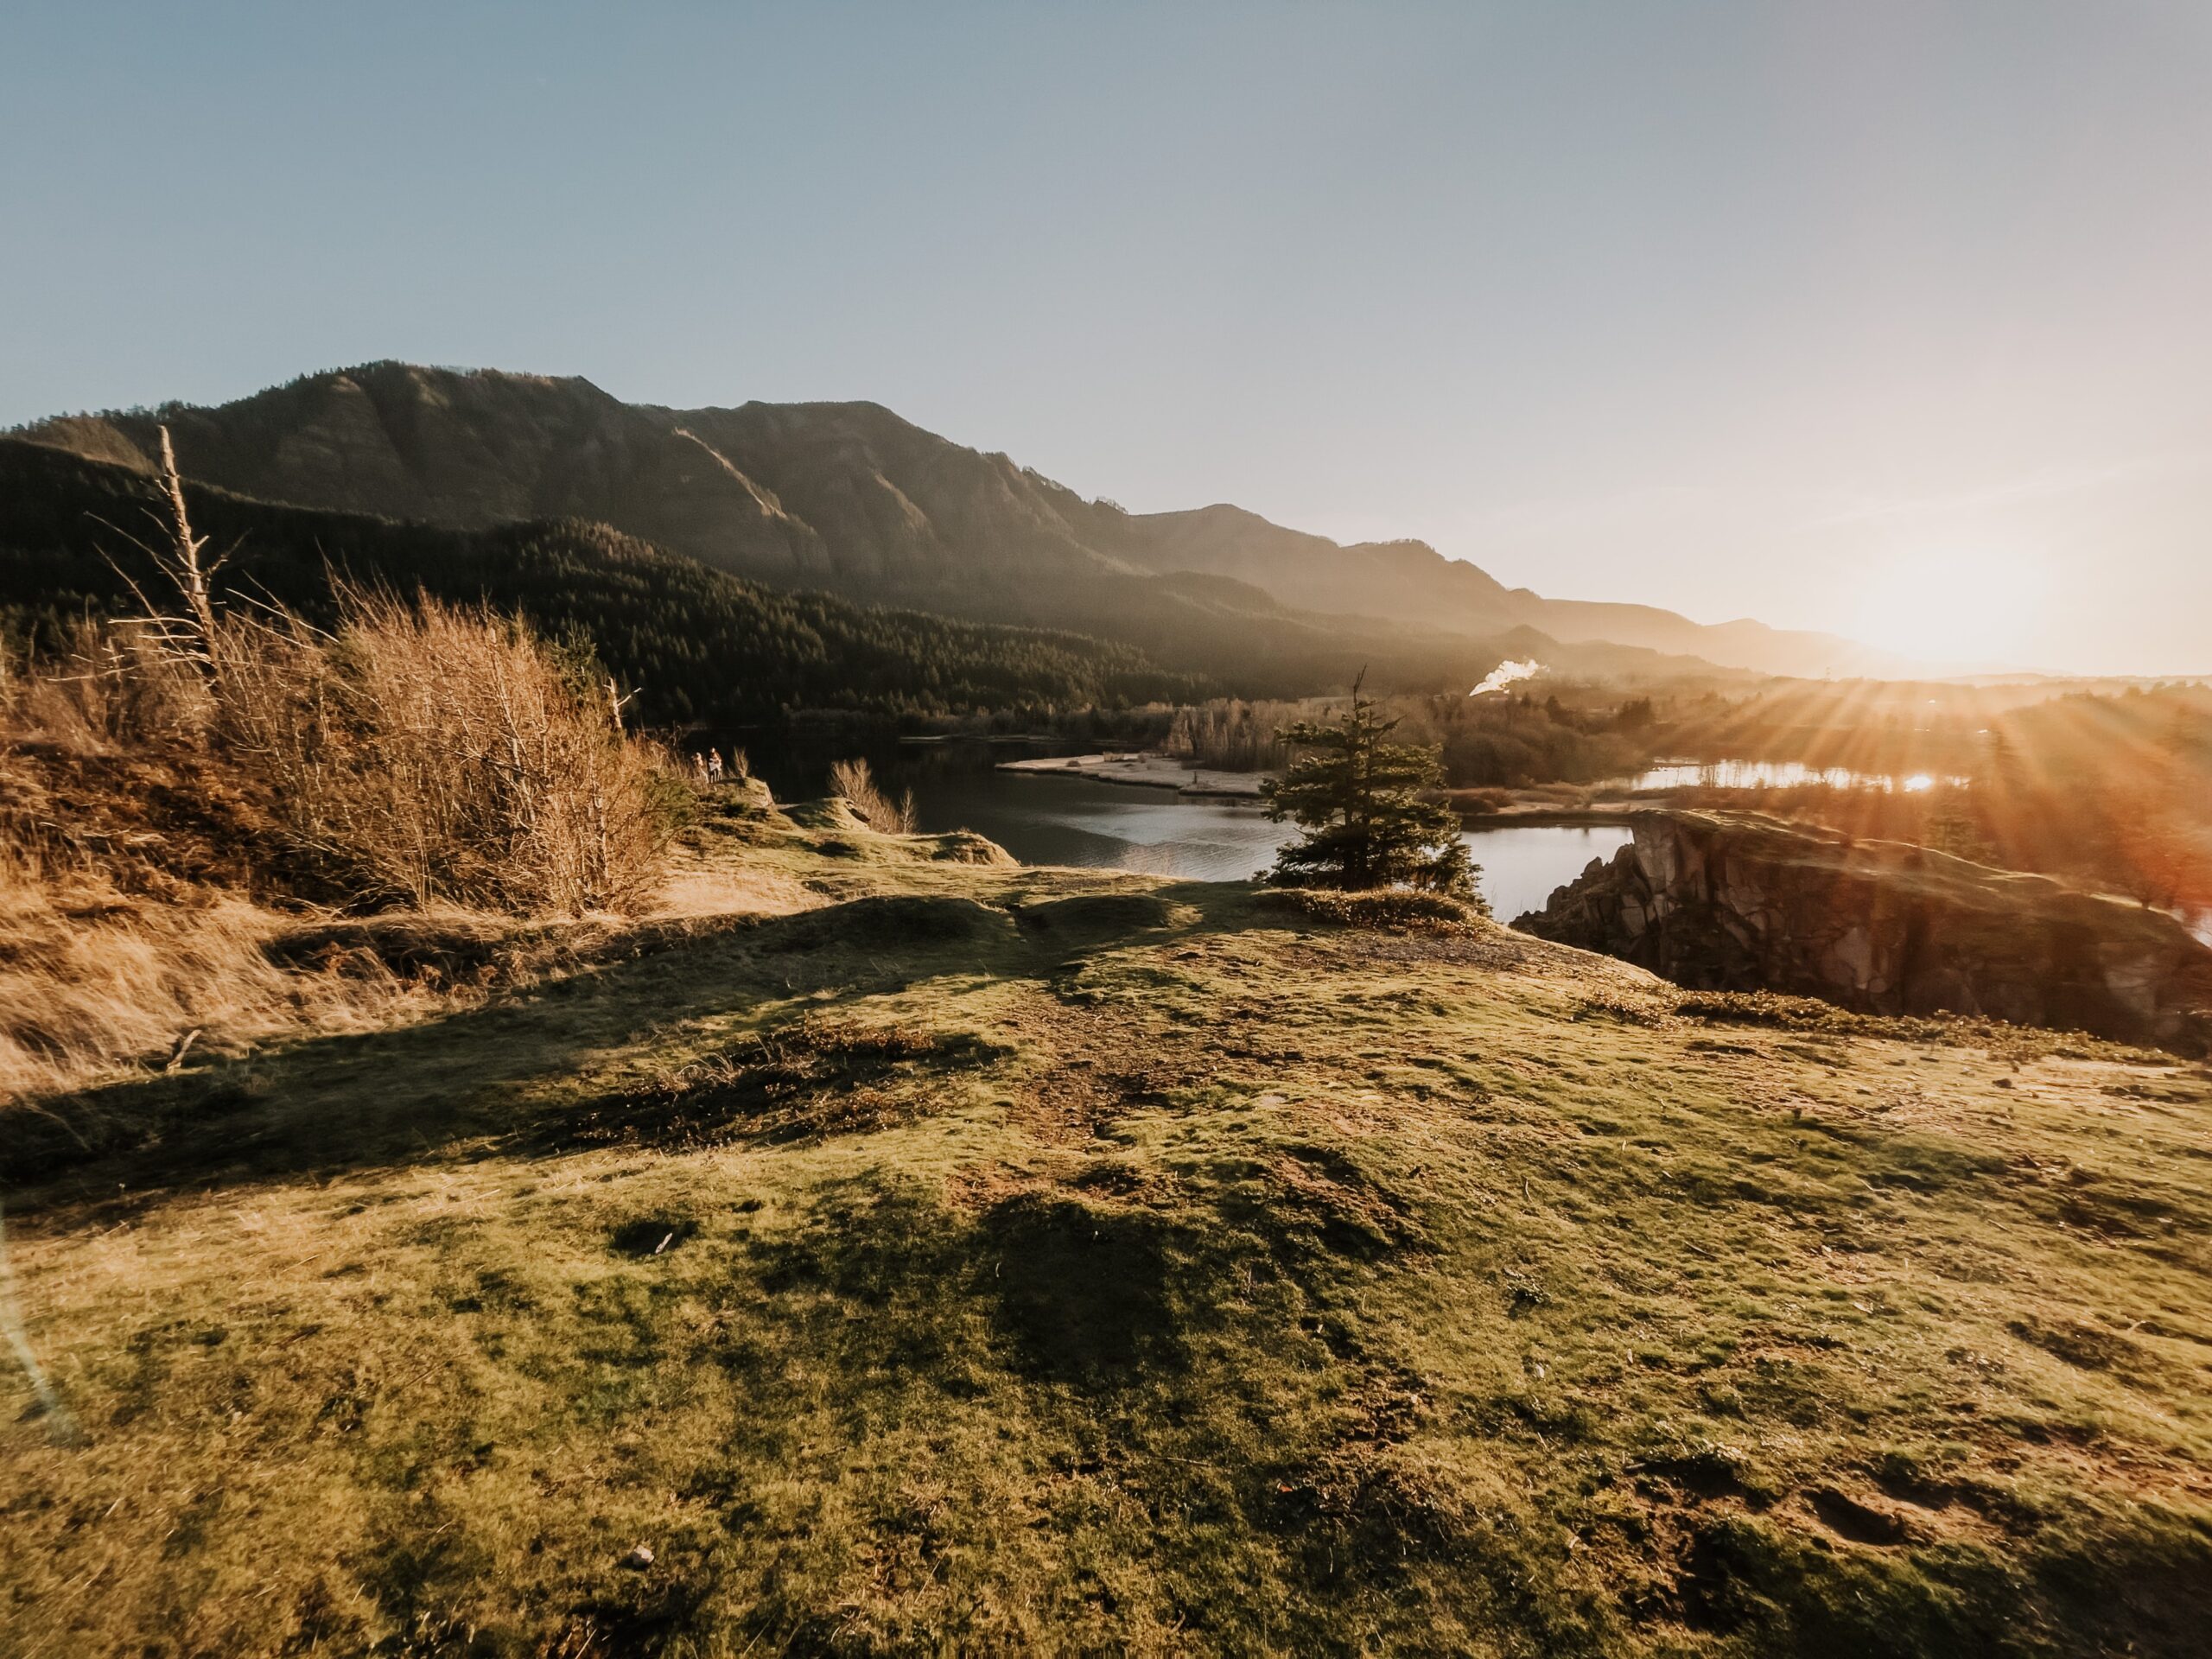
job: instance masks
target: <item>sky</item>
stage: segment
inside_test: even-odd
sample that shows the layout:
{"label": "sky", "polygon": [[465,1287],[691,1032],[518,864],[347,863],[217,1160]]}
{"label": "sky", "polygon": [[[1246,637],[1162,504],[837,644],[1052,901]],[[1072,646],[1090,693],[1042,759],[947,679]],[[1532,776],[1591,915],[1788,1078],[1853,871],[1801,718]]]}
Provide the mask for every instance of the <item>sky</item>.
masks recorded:
{"label": "sky", "polygon": [[677,405],[860,397],[1139,512],[1229,501],[1342,540],[1415,537],[1536,591],[1840,632],[1931,660],[2110,673],[2212,672],[2212,4],[2204,0],[1365,4],[707,4],[168,5],[15,0],[0,11],[0,425],[70,410],[232,398],[308,371],[383,358],[584,376],[623,398]]}

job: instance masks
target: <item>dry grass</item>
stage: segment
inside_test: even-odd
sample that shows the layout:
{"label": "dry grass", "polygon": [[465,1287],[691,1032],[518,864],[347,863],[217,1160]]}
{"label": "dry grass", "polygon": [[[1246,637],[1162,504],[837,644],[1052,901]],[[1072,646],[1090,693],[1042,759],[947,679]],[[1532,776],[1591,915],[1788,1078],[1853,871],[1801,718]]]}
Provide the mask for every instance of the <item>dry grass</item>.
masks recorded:
{"label": "dry grass", "polygon": [[[0,1373],[0,1575],[13,1649],[35,1653],[1453,1652],[1740,1659],[1754,1654],[2199,1653],[2212,1534],[2202,1135],[2212,1077],[2104,1057],[2017,1057],[1902,1032],[1713,1025],[1635,969],[1489,928],[1408,934],[1323,926],[1234,887],[938,863],[903,841],[747,818],[722,855],[848,901],[709,934],[526,1000],[106,1091],[111,1147],[24,1172],[10,1213],[26,1333],[79,1432],[64,1442],[17,1372]],[[868,856],[809,850],[833,833]]]}
{"label": "dry grass", "polygon": [[14,741],[37,741],[76,753],[107,753],[135,747],[195,743],[214,716],[214,700],[203,674],[163,649],[157,632],[143,624],[83,622],[71,629],[68,645],[51,662],[0,664],[0,733]]}
{"label": "dry grass", "polygon": [[[290,844],[289,877],[321,885],[312,895],[357,906],[458,904],[524,914],[629,909],[657,887],[673,829],[674,776],[663,753],[626,734],[612,682],[552,652],[520,622],[490,612],[338,584],[336,630],[327,633],[285,610],[224,608],[210,582],[223,561],[191,527],[166,428],[160,436],[166,508],[151,542],[129,537],[154,572],[149,588],[132,584],[147,613],[127,622],[84,625],[59,661],[0,673],[0,745],[41,744],[73,753],[199,751],[218,760],[235,792],[257,799]],[[73,825],[39,821],[32,848]],[[20,849],[24,825],[8,826]]]}
{"label": "dry grass", "polygon": [[446,906],[352,919],[326,912],[278,912],[221,888],[126,892],[90,861],[49,866],[0,853],[0,1109],[209,1060],[236,1059],[273,1044],[397,1027],[480,1007],[500,995],[547,983],[713,931],[728,918],[785,916],[821,904],[821,896],[782,874],[685,864],[638,917],[529,919]]}
{"label": "dry grass", "polygon": [[[501,917],[641,913],[661,898],[680,793],[657,748],[623,734],[595,678],[563,661],[519,625],[486,612],[343,591],[335,631],[321,632],[293,615],[219,613],[178,554],[172,575],[188,615],[79,626],[62,651],[38,663],[0,664],[0,1097],[48,1094],[195,1052],[232,1052],[280,1033],[331,1032],[386,1024],[451,997],[419,973],[391,971],[370,948],[298,960],[286,944],[336,909],[477,912],[470,930]],[[179,516],[174,543],[198,556],[199,543]]]}
{"label": "dry grass", "polygon": [[869,763],[864,759],[836,761],[831,767],[832,789],[869,828],[885,835],[912,835],[918,831],[918,819],[913,794],[910,789],[895,804],[882,791],[874,779]]}
{"label": "dry grass", "polygon": [[418,906],[448,902],[522,913],[629,910],[658,886],[671,829],[658,753],[619,732],[612,710],[582,676],[570,676],[524,627],[486,613],[356,591],[345,594],[341,626],[326,638],[292,618],[227,623],[221,693],[223,732],[233,750],[265,778],[295,844],[352,898]]}
{"label": "dry grass", "polygon": [[272,961],[267,948],[287,926],[283,918],[219,889],[188,905],[154,902],[121,892],[89,864],[58,869],[21,850],[0,850],[0,1098],[33,1096],[83,1084],[144,1061],[159,1066],[195,1052],[233,1052],[254,1040],[283,1031],[337,1032],[388,1023],[421,995],[374,964],[353,963],[344,973],[289,971]]}

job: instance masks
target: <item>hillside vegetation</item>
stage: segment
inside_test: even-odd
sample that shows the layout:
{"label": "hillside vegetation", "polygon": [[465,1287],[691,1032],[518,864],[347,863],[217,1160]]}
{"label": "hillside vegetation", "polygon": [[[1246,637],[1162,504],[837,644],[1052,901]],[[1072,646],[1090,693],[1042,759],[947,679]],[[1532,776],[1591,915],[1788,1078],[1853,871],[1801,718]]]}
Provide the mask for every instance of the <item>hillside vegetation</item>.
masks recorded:
{"label": "hillside vegetation", "polygon": [[[782,594],[659,551],[602,525],[569,520],[465,531],[268,505],[188,482],[190,512],[215,549],[234,550],[218,588],[240,599],[269,598],[318,621],[330,616],[329,572],[465,604],[485,602],[526,615],[547,638],[584,639],[626,688],[638,688],[637,715],[649,721],[757,722],[795,708],[903,715],[1033,711],[1185,696],[1206,682],[1160,670],[1135,649],[1063,633],[976,625],[854,604],[817,594]],[[149,575],[130,538],[143,537],[160,493],[149,475],[17,441],[0,440],[0,615],[17,638],[52,649],[86,610],[126,614],[138,607],[126,582]]]}
{"label": "hillside vegetation", "polygon": [[[607,686],[499,616],[340,588],[327,631],[290,613],[219,611],[199,582],[201,546],[185,525],[175,542],[179,615],[76,625],[67,652],[0,675],[0,1091],[35,1090],[74,1083],[167,1046],[173,1064],[213,1025],[228,1039],[391,1011],[401,986],[371,952],[350,960],[326,927],[333,915],[395,910],[571,917],[634,910],[658,893],[685,791],[658,747],[622,732]],[[287,934],[324,934],[324,974],[283,972]]]}
{"label": "hillside vegetation", "polygon": [[[356,577],[523,611],[550,633],[588,635],[608,664],[645,688],[647,718],[753,723],[792,710],[854,710],[899,718],[991,711],[1016,721],[1072,709],[1193,697],[1221,687],[1271,697],[1338,690],[1371,663],[1378,683],[1421,691],[1462,690],[1507,656],[1538,654],[1565,670],[1728,681],[1703,663],[1608,645],[1566,645],[1523,627],[1491,638],[1292,611],[1248,582],[1187,573],[1148,577],[1085,568],[1039,582],[1011,571],[981,582],[1008,626],[880,606],[904,590],[873,578],[851,588],[855,600],[741,579],[708,562],[671,554],[600,522],[540,518],[461,529],[283,505],[188,482],[193,510],[219,547],[238,547],[230,582],[312,611],[326,591],[325,567],[334,561]],[[0,616],[19,632],[124,602],[127,590],[110,561],[128,557],[155,481],[137,467],[20,439],[0,438]],[[955,615],[975,610],[959,591],[906,596]]]}
{"label": "hillside vegetation", "polygon": [[[1891,672],[1901,665],[1834,636],[1779,632],[1747,620],[1707,627],[1654,607],[1548,600],[1414,541],[1342,546],[1230,506],[1132,515],[1109,501],[1088,499],[1008,458],[952,443],[872,403],[763,404],[682,411],[622,403],[585,380],[383,362],[313,375],[228,404],[59,418],[29,429],[35,439],[87,456],[151,469],[157,422],[170,425],[188,476],[265,500],[465,528],[567,517],[601,522],[664,549],[779,588],[823,590],[975,620],[1078,629],[1175,657],[1175,638],[1215,612],[1367,620],[1364,629],[1484,640],[1524,630],[1605,658],[1610,672],[1657,653],[1771,673]],[[1279,683],[1232,686],[1244,695],[1294,695],[1306,689]],[[1236,632],[1215,623],[1210,632],[1236,651]],[[1330,678],[1349,682],[1358,660]]]}
{"label": "hillside vegetation", "polygon": [[0,1139],[18,1300],[54,1407],[11,1370],[0,1382],[0,1570],[16,1651],[584,1655],[995,1651],[1597,1654],[2196,1654],[2212,1616],[2212,1209],[2202,1169],[2212,1075],[2161,1057],[1980,1023],[1879,1020],[1766,999],[1686,997],[1635,969],[1476,922],[1378,933],[1245,888],[980,863],[987,847],[874,835],[836,802],[785,813],[733,788],[686,836],[675,887],[738,896],[683,929],[402,1027],[295,1039],[40,1102]]}
{"label": "hillside vegetation", "polygon": [[1931,786],[1902,792],[1804,787],[1763,792],[1761,805],[1866,836],[1910,840],[2006,868],[2046,872],[2151,905],[2212,915],[2212,686],[2185,682],[2109,692],[2044,695],[2030,687],[1774,688],[1678,726],[1669,736],[1696,752],[1801,759],[1814,766],[1925,774]]}

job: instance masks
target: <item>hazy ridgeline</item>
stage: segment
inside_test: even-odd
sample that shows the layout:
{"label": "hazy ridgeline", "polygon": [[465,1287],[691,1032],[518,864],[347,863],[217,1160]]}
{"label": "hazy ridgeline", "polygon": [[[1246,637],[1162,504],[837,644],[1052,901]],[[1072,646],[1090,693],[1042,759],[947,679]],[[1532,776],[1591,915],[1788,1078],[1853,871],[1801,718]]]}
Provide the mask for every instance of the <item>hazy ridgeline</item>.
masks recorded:
{"label": "hazy ridgeline", "polygon": [[1878,668],[1882,655],[1830,637],[1777,632],[1748,622],[1707,629],[1661,610],[1548,600],[1414,541],[1342,546],[1224,504],[1189,512],[1131,514],[1108,500],[1089,499],[1001,454],[989,455],[931,434],[876,404],[816,402],[681,411],[624,404],[582,379],[432,368],[388,361],[309,375],[232,404],[53,419],[29,429],[39,443],[150,472],[158,423],[173,430],[184,471],[197,480],[262,500],[461,530],[561,515],[595,522],[704,566],[780,588],[818,589],[866,605],[891,604],[966,620],[1065,629],[1135,645],[1160,665],[1198,674],[1242,696],[1290,697],[1341,690],[1365,668],[1372,690],[1471,687],[1506,655],[1586,671],[1649,674],[1717,663],[1758,671]]}
{"label": "hazy ridgeline", "polygon": [[[1560,690],[1583,708],[1551,718],[1497,697],[1467,700],[1463,692],[1498,661],[1498,648],[1469,638],[1249,609],[1249,594],[1217,580],[1162,578],[1149,585],[1098,588],[1090,599],[1114,635],[1106,639],[865,606],[822,593],[779,591],[666,552],[601,524],[563,518],[469,531],[275,505],[186,482],[190,513],[215,546],[236,550],[214,585],[236,599],[272,599],[321,626],[332,620],[329,575],[521,614],[546,639],[584,641],[634,700],[629,712],[645,725],[774,726],[800,715],[844,715],[882,722],[976,723],[1146,741],[1146,721],[1118,718],[1156,704],[1194,710],[1174,745],[1211,766],[1268,765],[1273,729],[1308,698],[1338,694],[1363,668],[1437,740],[1464,739],[1446,760],[1456,783],[1507,784],[1601,777],[1618,757],[1599,736],[1618,694]],[[161,493],[143,473],[19,440],[0,438],[0,633],[52,651],[85,614],[127,615],[141,607],[102,553],[117,540],[103,525],[137,526]],[[1745,677],[1689,663],[1704,683],[1740,684]]]}

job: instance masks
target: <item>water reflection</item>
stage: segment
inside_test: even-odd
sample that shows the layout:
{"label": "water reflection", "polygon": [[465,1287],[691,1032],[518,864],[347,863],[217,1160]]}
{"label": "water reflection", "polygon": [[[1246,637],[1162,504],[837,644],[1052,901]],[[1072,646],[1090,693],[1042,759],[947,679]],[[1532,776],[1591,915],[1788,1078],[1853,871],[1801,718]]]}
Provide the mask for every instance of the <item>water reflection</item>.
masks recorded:
{"label": "water reflection", "polygon": [[[1294,825],[1272,823],[1256,806],[1181,798],[1168,792],[1078,779],[946,769],[917,775],[913,783],[921,828],[931,831],[969,828],[995,840],[1023,862],[1120,868],[1203,880],[1247,880],[1268,867],[1278,848],[1296,836]],[[1574,879],[1592,858],[1608,859],[1631,837],[1626,827],[1520,826],[1466,832],[1472,857],[1483,867],[1482,888],[1501,920],[1543,906],[1554,888]]]}
{"label": "water reflection", "polygon": [[1257,808],[1182,798],[1165,790],[1144,789],[1072,778],[1038,777],[991,771],[967,772],[947,770],[918,776],[913,784],[921,828],[928,832],[968,828],[995,840],[1023,862],[1122,868],[1206,880],[1244,880],[1266,867],[1292,830],[1270,823]]}

